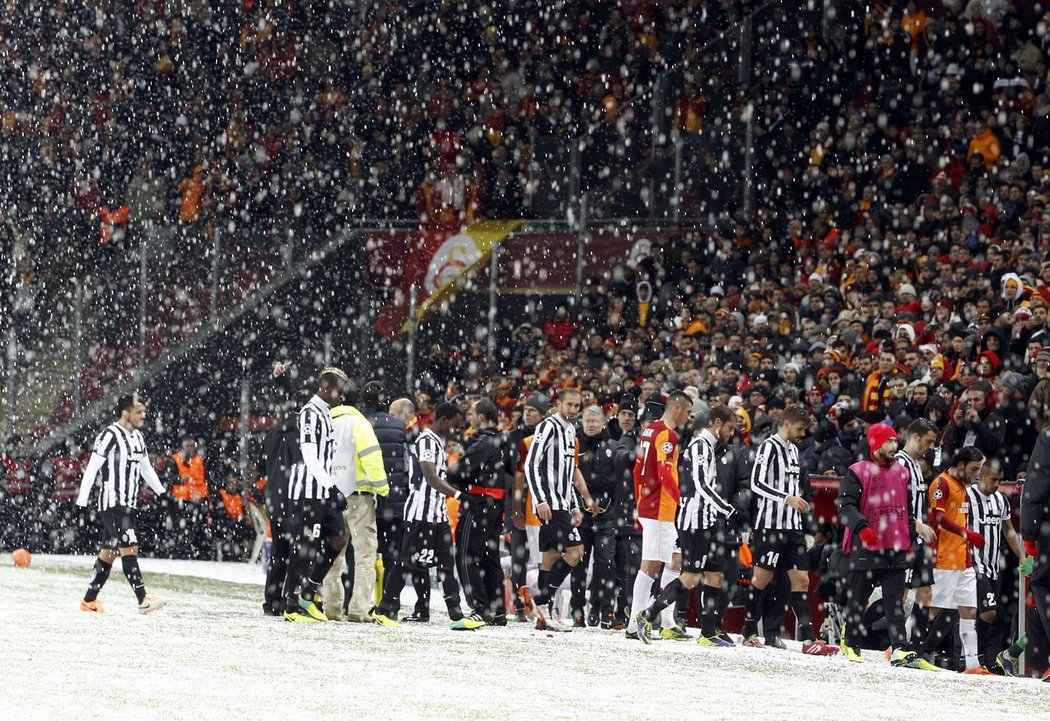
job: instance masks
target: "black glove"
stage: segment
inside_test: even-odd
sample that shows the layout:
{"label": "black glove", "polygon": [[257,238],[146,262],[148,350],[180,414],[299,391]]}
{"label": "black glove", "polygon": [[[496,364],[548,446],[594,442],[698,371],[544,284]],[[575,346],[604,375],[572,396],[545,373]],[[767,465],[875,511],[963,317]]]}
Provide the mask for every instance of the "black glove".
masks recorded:
{"label": "black glove", "polygon": [[749,521],[746,513],[743,513],[737,510],[727,519],[727,523],[732,532],[741,535],[746,534],[749,529]]}
{"label": "black glove", "polygon": [[328,494],[330,502],[335,510],[341,513],[347,509],[348,505],[347,499],[337,487],[333,486],[329,490]]}

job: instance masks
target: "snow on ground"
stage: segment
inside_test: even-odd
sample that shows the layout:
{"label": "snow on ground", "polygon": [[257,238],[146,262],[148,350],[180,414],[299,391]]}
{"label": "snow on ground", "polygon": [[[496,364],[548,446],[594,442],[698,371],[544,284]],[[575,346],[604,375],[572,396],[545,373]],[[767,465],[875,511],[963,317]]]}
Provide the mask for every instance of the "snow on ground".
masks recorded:
{"label": "snow on ground", "polygon": [[812,658],[788,651],[698,648],[694,643],[655,642],[651,647],[624,640],[622,633],[585,629],[554,637],[521,624],[470,632],[451,632],[437,619],[428,626],[392,629],[350,623],[292,624],[261,615],[260,570],[240,564],[142,559],[148,591],[169,600],[169,606],[148,617],[137,615],[133,596],[118,566],[100,597],[108,612],[98,617],[77,610],[93,562],[91,557],[35,557],[31,569],[13,568],[6,556],[0,556],[0,615],[5,618],[0,635],[0,712],[4,719],[178,720],[349,719],[668,719],[909,719],[1050,719],[1050,689],[1039,681],[940,674],[892,668],[874,655],[862,666],[837,658]]}

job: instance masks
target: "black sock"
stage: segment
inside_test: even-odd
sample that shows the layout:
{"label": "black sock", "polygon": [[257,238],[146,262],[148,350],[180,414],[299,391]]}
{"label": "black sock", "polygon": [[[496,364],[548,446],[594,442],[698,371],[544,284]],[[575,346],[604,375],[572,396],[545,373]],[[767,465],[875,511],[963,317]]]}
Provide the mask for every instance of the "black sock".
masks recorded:
{"label": "black sock", "polygon": [[948,614],[941,612],[934,619],[930,625],[926,638],[923,643],[922,650],[925,653],[933,653],[939,648],[942,642],[952,627],[952,620]]}
{"label": "black sock", "polygon": [[916,603],[913,607],[912,614],[914,621],[913,635],[911,640],[913,647],[921,647],[924,642],[928,632],[929,624],[929,618],[927,608]]}
{"label": "black sock", "polygon": [[538,591],[534,600],[536,605],[542,606],[549,603],[549,578],[552,571],[547,571],[540,568],[538,573],[537,586]]}
{"label": "black sock", "polygon": [[316,558],[310,579],[315,589],[321,586],[325,577],[332,566],[341,549],[337,549],[328,539],[324,539],[321,544],[320,552]]}
{"label": "black sock", "polygon": [[123,570],[134,592],[139,603],[142,603],[146,595],[142,576],[136,555],[125,555],[121,557]]}
{"label": "black sock", "polygon": [[[412,583],[417,598],[414,609],[419,615],[429,616],[430,588],[430,578],[429,571],[425,569],[412,571]],[[396,598],[391,602],[397,605],[397,600]]]}
{"label": "black sock", "polygon": [[652,621],[656,619],[665,608],[675,603],[682,594],[688,592],[686,588],[681,584],[680,580],[676,578],[664,588],[651,605],[643,613],[647,620]]}
{"label": "black sock", "polygon": [[796,617],[796,629],[798,636],[802,641],[807,642],[814,640],[814,636],[811,619],[811,611],[807,592],[791,592],[792,607]]}
{"label": "black sock", "polygon": [[721,587],[708,586],[704,585],[703,590],[702,599],[703,607],[701,618],[701,634],[711,639],[717,631],[719,625],[722,597],[722,592]]}
{"label": "black sock", "polygon": [[93,571],[93,576],[83,600],[90,602],[96,600],[100,591],[108,579],[113,564],[104,562],[101,558],[96,558]]}
{"label": "black sock", "polygon": [[745,607],[745,616],[743,626],[742,634],[745,638],[757,634],[757,625],[761,615],[761,607],[765,589],[758,589],[751,585],[748,589],[747,597]]}
{"label": "black sock", "polygon": [[572,571],[574,568],[564,561],[564,559],[559,559],[549,573],[547,579],[549,588],[548,593],[550,598],[553,598],[557,590]]}
{"label": "black sock", "polygon": [[675,617],[676,625],[681,624],[684,628],[686,615],[688,611],[693,591],[684,587],[675,602]]}

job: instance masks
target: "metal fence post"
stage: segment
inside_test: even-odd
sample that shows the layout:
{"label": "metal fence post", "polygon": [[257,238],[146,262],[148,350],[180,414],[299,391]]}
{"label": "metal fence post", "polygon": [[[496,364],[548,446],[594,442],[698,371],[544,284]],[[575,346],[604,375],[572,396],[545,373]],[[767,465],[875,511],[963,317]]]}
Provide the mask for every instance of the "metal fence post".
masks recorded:
{"label": "metal fence post", "polygon": [[74,279],[74,365],[75,369],[74,386],[74,414],[79,416],[82,405],[83,354],[83,287],[80,277]]}
{"label": "metal fence post", "polygon": [[410,289],[410,298],[407,341],[406,350],[406,391],[409,396],[414,398],[415,365],[415,361],[417,334],[417,289],[414,284]]}
{"label": "metal fence post", "polygon": [[490,272],[489,295],[487,352],[487,362],[490,369],[494,369],[496,365],[496,325],[499,290],[498,265],[501,243],[497,242],[492,246],[490,258]]}
{"label": "metal fence post", "polygon": [[146,355],[147,289],[146,285],[147,279],[148,234],[143,233],[139,248],[140,259],[139,288],[139,310],[138,365],[136,373],[140,383],[144,380],[144,373],[146,362]]}

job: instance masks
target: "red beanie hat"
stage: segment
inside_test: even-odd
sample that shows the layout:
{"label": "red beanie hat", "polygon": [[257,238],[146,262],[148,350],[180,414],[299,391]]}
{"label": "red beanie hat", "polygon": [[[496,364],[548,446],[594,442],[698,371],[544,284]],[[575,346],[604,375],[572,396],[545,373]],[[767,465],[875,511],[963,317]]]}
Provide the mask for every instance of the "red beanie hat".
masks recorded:
{"label": "red beanie hat", "polygon": [[1001,362],[997,354],[993,351],[985,351],[981,353],[980,352],[980,356],[986,358],[990,363],[992,367],[993,371],[997,371],[1001,363]]}
{"label": "red beanie hat", "polygon": [[871,425],[867,433],[867,437],[870,453],[874,458],[874,452],[889,440],[896,437],[896,432],[893,427],[884,422]]}

